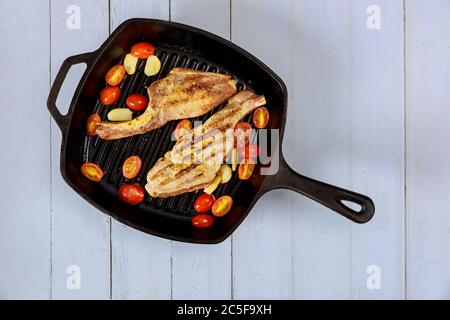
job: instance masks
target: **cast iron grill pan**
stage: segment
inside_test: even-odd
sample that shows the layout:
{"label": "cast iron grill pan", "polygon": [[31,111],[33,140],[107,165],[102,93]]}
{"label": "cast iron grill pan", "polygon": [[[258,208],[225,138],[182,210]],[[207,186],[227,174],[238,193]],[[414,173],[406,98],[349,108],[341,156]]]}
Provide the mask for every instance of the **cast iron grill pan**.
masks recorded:
{"label": "cast iron grill pan", "polygon": [[[62,176],[69,186],[95,207],[124,224],[150,234],[174,240],[195,243],[218,243],[227,238],[245,218],[259,198],[271,190],[283,188],[303,194],[357,223],[367,223],[374,215],[374,203],[366,196],[305,177],[291,169],[284,159],[281,147],[287,112],[287,89],[282,80],[259,60],[241,48],[222,38],[202,30],[177,23],[150,19],[131,19],[120,25],[97,51],[67,58],[62,65],[52,86],[47,103],[49,111],[61,130],[62,136],[60,168]],[[86,120],[94,111],[104,120],[111,109],[124,106],[126,97],[134,93],[147,94],[147,86],[158,79],[166,76],[173,67],[183,67],[197,70],[227,74],[235,78],[239,90],[247,88],[265,96],[270,114],[269,129],[279,129],[279,140],[270,153],[273,157],[277,150],[279,168],[276,174],[264,176],[259,174],[259,165],[249,181],[239,181],[235,172],[231,181],[219,187],[214,193],[216,197],[227,194],[233,197],[234,203],[232,210],[224,217],[216,220],[210,229],[197,229],[192,227],[190,221],[194,214],[193,203],[200,191],[163,199],[146,195],[144,202],[136,206],[131,206],[117,199],[117,190],[123,183],[132,182],[145,186],[148,170],[176,143],[170,139],[178,121],[173,121],[152,132],[123,139],[108,141],[86,135]],[[114,106],[103,106],[99,101],[99,93],[106,85],[104,77],[109,68],[121,62],[134,43],[148,41],[154,45],[162,66],[161,70],[155,77],[147,77],[143,72],[145,61],[140,60],[136,73],[131,76],[127,75],[121,85],[122,92],[119,100]],[[87,67],[74,94],[67,114],[62,116],[56,105],[57,97],[70,66],[84,62]],[[139,155],[143,162],[139,176],[128,182],[122,175],[122,165],[125,159],[132,155]],[[100,184],[89,181],[80,174],[80,165],[87,161],[97,163],[106,173]],[[203,122],[223,106],[219,106],[204,116],[191,120]],[[345,202],[357,204],[361,210],[351,209]],[[251,114],[242,120],[250,122]],[[255,134],[252,142],[256,142]]]}
{"label": "cast iron grill pan", "polygon": [[[170,139],[178,121],[173,121],[162,127],[149,133],[128,138],[108,141],[101,139],[97,136],[91,137],[86,135],[82,150],[83,160],[98,164],[105,172],[105,176],[101,182],[102,186],[112,194],[116,194],[117,190],[122,184],[136,182],[143,186],[146,182],[146,175],[151,168],[167,151],[171,150],[175,143]],[[134,93],[139,93],[147,95],[147,87],[155,81],[165,77],[174,67],[182,67],[200,71],[230,74],[224,70],[210,62],[179,52],[175,49],[161,48],[158,44],[154,44],[156,49],[155,53],[161,61],[161,71],[155,76],[149,77],[144,74],[145,60],[140,60],[136,72],[131,76],[127,75],[120,87],[122,91],[121,96],[117,103],[112,106],[103,106],[98,99],[92,112],[99,114],[103,120],[107,119],[107,113],[114,108],[123,107],[128,96]],[[153,198],[147,193],[143,204],[140,204],[147,210],[157,209],[169,214],[173,214],[183,217],[191,217],[197,213],[193,210],[194,202],[201,190],[167,198]],[[143,161],[142,168],[137,178],[130,180],[125,179],[122,174],[122,164],[130,155],[138,155]],[[215,192],[215,196],[227,195],[234,196],[241,182],[234,173],[233,178],[226,184],[221,184]],[[203,122],[224,106],[224,104],[199,117],[191,120],[195,122]],[[238,90],[250,88],[243,79],[237,79],[234,75],[230,75],[236,79]],[[251,122],[251,114],[242,121]],[[136,116],[142,113],[135,113]]]}

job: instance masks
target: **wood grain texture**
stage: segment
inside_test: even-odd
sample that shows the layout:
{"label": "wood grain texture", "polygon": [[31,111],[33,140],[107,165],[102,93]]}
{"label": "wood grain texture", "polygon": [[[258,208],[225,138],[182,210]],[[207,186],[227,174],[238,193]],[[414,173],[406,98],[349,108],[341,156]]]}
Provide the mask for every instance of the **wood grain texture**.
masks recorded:
{"label": "wood grain texture", "polygon": [[[294,126],[295,143],[291,154],[287,153],[287,157],[293,168],[303,174],[336,185],[347,187],[349,171],[348,167],[350,144],[349,138],[350,118],[349,93],[349,72],[352,62],[349,57],[348,46],[351,39],[348,16],[349,6],[347,1],[326,1],[320,3],[316,1],[292,1],[290,27],[290,36],[292,43],[292,84],[289,88],[291,95],[290,106],[294,116],[287,120]],[[292,207],[293,215],[293,239],[294,297],[302,299],[343,299],[350,298],[350,289],[351,269],[349,257],[351,253],[351,240],[349,236],[350,223],[340,216],[318,204],[299,195],[293,195]]]}
{"label": "wood grain texture", "polygon": [[[173,281],[172,290],[174,299],[229,299],[231,296],[231,240],[229,239],[219,245],[207,246],[195,245],[172,242],[173,268]],[[229,31],[230,21],[229,0],[171,0],[171,17],[172,21],[189,24],[217,34],[228,39],[230,35]]]}
{"label": "wood grain texture", "polygon": [[[233,277],[234,298],[239,299],[254,298],[281,299],[291,298],[293,293],[292,272],[292,244],[291,194],[286,191],[275,191],[261,198],[243,223],[236,231],[233,238]],[[283,78],[286,83],[290,85],[290,72],[292,57],[290,53],[289,28],[289,1],[282,2],[248,0],[244,1],[232,1],[232,41],[246,49],[264,62]],[[295,123],[290,109],[289,114],[289,122],[283,147],[289,153],[292,147],[292,128]]]}
{"label": "wood grain texture", "polygon": [[143,18],[158,19],[169,20],[169,0],[149,0],[145,1],[135,0],[131,0],[127,1],[123,0],[110,0],[110,10],[111,32],[124,21],[128,19],[135,18]]}
{"label": "wood grain texture", "polygon": [[[52,299],[108,299],[110,295],[110,235],[109,218],[94,208],[72,190],[63,180],[59,171],[59,157],[61,141],[61,133],[56,124],[52,121],[51,135],[52,153],[51,157],[52,171],[52,201],[51,205],[52,229]],[[59,0],[51,2],[51,62],[52,78],[53,80],[63,60],[72,55],[96,50],[108,35],[108,27],[109,13],[107,0],[96,1],[80,0]],[[80,80],[82,68],[78,67],[71,77],[66,78],[58,104],[62,108],[67,109],[76,85]],[[67,277],[66,271],[69,265],[76,265],[80,267],[81,273],[81,290],[69,290],[66,285]],[[78,5],[81,11],[81,30],[69,30],[66,26],[66,21],[69,16],[66,12],[69,5]]]}
{"label": "wood grain texture", "polygon": [[[0,97],[0,105],[5,116],[0,117],[0,147],[2,151],[0,177],[1,181],[0,188],[0,299],[47,299],[50,295],[50,190],[49,141],[50,137],[49,118],[46,108],[46,100],[49,87],[49,41],[48,24],[49,16],[47,0],[35,1],[24,10],[13,0],[0,1],[0,18],[2,22],[0,36],[6,45],[0,52],[0,58],[3,75],[0,79],[0,86],[2,90]],[[18,129],[18,123],[24,124],[23,130]],[[26,30],[18,36],[17,30]],[[24,46],[34,50],[23,50]]]}
{"label": "wood grain texture", "polygon": [[[404,46],[403,0],[366,1],[353,1],[349,17],[351,22],[349,49],[349,58],[353,65],[349,71],[350,105],[350,130],[349,187],[359,192],[369,195],[376,204],[376,214],[371,223],[364,225],[351,224],[351,299],[403,299],[405,295],[405,256],[404,233],[405,220],[404,141],[404,129],[401,125],[404,121]],[[361,15],[368,17],[366,9],[377,4],[381,13],[381,28],[377,30],[368,30],[365,21],[361,22]],[[379,290],[369,290],[366,284],[368,276],[367,268],[372,265],[379,266],[381,273],[381,286]]]}
{"label": "wood grain texture", "polygon": [[[376,215],[372,222],[366,225],[354,225],[326,209],[300,197],[295,197],[293,203],[295,223],[294,241],[295,289],[297,298],[351,298],[355,299],[400,298],[404,297],[404,258],[403,231],[404,227],[403,130],[400,124],[403,123],[403,12],[402,1],[329,1],[327,6],[316,1],[296,2],[291,11],[296,19],[292,19],[293,54],[297,54],[298,62],[293,66],[294,74],[293,102],[295,106],[302,106],[295,110],[295,136],[300,137],[294,147],[293,167],[312,176],[371,196],[376,203]],[[366,25],[367,7],[375,4],[381,9],[382,25],[380,30],[369,30]],[[368,276],[366,269],[372,265],[380,266],[382,274],[380,290],[368,290],[366,283]]]}
{"label": "wood grain texture", "polygon": [[230,0],[215,0],[211,1],[205,0],[171,0],[171,21],[188,24],[211,32],[228,39],[230,38]]}
{"label": "wood grain texture", "polygon": [[[167,299],[289,298],[414,299],[450,299],[450,220],[448,198],[450,187],[449,153],[445,138],[449,136],[450,4],[447,0],[344,0],[282,0],[149,0],[38,0],[28,3],[25,11],[21,1],[2,0],[0,4],[1,36],[8,49],[0,51],[0,63],[7,77],[0,78],[0,103],[9,116],[0,118],[0,150],[6,150],[0,160],[2,168],[21,168],[13,173],[1,170],[0,203],[0,299]],[[169,19],[170,15],[174,21],[190,24],[231,39],[261,59],[283,78],[289,89],[288,119],[283,147],[287,162],[300,173],[370,195],[376,203],[376,216],[369,225],[355,225],[306,198],[287,191],[276,191],[262,198],[233,236],[220,245],[206,246],[176,243],[138,232],[110,219],[92,207],[66,185],[59,172],[61,132],[45,110],[48,90],[63,60],[69,56],[97,49],[112,30],[127,18],[138,17]],[[57,105],[66,111],[84,68],[80,65],[74,67],[65,82]],[[380,266],[382,288],[370,291],[366,285],[369,265]],[[69,290],[66,284],[70,264],[81,268],[81,290]],[[381,14],[381,29],[367,30],[367,7],[377,5]],[[70,4],[81,9],[81,30],[69,30],[66,25]],[[28,130],[15,130],[19,121]],[[12,188],[18,181],[25,181],[18,190]],[[24,42],[31,51],[22,51]],[[22,53],[17,64],[17,51]]]}
{"label": "wood grain texture", "polygon": [[407,99],[407,178],[407,272],[408,288],[407,297],[411,299],[450,299],[450,208],[449,204],[450,186],[450,153],[447,140],[450,134],[450,98],[449,94],[450,80],[450,36],[449,32],[450,22],[450,2],[441,0],[421,1],[406,1]]}
{"label": "wood grain texture", "polygon": [[129,228],[113,220],[112,229],[112,299],[145,299],[149,300],[158,299],[171,299],[171,254],[170,241],[156,238]]}
{"label": "wood grain texture", "polygon": [[[157,238],[134,230],[112,219],[111,239],[112,243],[112,299],[170,299],[171,295],[171,241]],[[111,30],[115,29],[120,23],[130,18],[142,17],[160,19],[169,19],[169,0],[159,0],[145,1],[135,0],[112,0],[110,4],[111,14]]]}

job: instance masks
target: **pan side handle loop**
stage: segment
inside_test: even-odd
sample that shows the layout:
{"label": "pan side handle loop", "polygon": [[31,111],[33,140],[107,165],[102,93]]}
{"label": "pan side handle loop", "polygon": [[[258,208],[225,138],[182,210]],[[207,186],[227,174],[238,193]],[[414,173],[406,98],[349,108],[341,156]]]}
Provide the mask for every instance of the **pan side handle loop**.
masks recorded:
{"label": "pan side handle loop", "polygon": [[78,55],[72,56],[66,59],[63,63],[54,81],[49,94],[47,102],[47,107],[50,113],[58,125],[62,132],[65,132],[67,128],[69,119],[67,115],[62,115],[56,106],[56,102],[60,91],[68,72],[72,66],[80,63],[84,63],[89,64],[90,60],[91,62],[92,53],[86,53]]}
{"label": "pan side handle loop", "polygon": [[[375,210],[375,206],[372,200],[367,196],[334,186],[303,176],[291,169],[284,159],[280,159],[280,169],[277,175],[272,177],[269,183],[269,189],[273,189],[282,188],[291,190],[299,193],[325,206],[347,218],[357,223],[363,224],[369,222],[373,217]],[[356,210],[348,206],[359,207]]]}

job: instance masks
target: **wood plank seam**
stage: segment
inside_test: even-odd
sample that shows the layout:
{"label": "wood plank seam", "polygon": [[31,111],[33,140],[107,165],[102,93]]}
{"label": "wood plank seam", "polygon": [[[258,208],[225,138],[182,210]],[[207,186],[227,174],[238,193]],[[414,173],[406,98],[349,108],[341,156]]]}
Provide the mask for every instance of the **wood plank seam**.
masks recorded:
{"label": "wood plank seam", "polygon": [[[353,99],[351,87],[353,71],[352,68],[352,63],[348,63],[346,67],[346,80],[348,84],[345,88],[346,111],[347,113],[345,118],[346,124],[346,139],[345,143],[346,147],[346,172],[346,188],[351,189],[353,172],[352,171],[352,152],[353,148],[352,143],[352,103]],[[345,228],[345,234],[346,242],[345,244],[347,252],[346,267],[348,275],[348,280],[347,293],[348,297],[352,297],[353,271],[353,243],[352,230],[350,226],[350,222],[347,222]],[[345,48],[346,61],[351,61],[351,57],[353,48],[353,22],[349,13],[345,26],[348,37],[348,42]],[[347,11],[350,13],[350,6]]]}
{"label": "wood plank seam", "polygon": [[406,34],[407,30],[406,17],[406,0],[403,0],[403,83],[403,112],[404,112],[403,116],[404,146],[403,154],[404,168],[403,176],[404,182],[403,197],[404,195],[404,224],[403,228],[404,230],[403,241],[404,259],[403,257],[404,265],[404,280],[403,278],[404,286],[404,300],[408,300],[408,279],[407,275],[408,269],[408,257],[407,252],[408,248],[408,244],[407,211],[407,59]]}
{"label": "wood plank seam", "polygon": [[[52,188],[53,184],[53,175],[52,171],[53,167],[52,154],[53,150],[52,143],[52,124],[51,126],[53,120],[51,116],[49,116],[49,137],[50,151],[49,155],[50,175],[50,209],[49,213],[50,249],[49,258],[50,262],[49,279],[50,284],[49,285],[50,290],[49,295],[49,299],[53,301],[53,237],[53,220],[53,192]],[[49,76],[49,91],[52,85],[52,65],[51,61],[52,53],[52,35],[51,30],[52,26],[51,21],[52,21],[51,16],[52,12],[51,7],[51,0],[48,1],[49,21]]]}

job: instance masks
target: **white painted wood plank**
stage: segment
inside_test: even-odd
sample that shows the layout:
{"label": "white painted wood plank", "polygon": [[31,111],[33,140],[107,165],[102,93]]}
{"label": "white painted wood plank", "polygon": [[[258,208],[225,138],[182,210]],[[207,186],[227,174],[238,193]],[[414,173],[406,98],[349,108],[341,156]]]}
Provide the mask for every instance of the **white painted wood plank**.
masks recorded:
{"label": "white painted wood plank", "polygon": [[6,115],[0,118],[0,147],[2,151],[0,177],[0,214],[1,218],[0,229],[0,299],[47,299],[50,295],[50,172],[49,160],[50,146],[49,116],[46,110],[46,101],[49,88],[49,46],[50,42],[48,30],[49,10],[48,0],[36,1],[28,4],[25,11],[21,2],[6,0],[0,2],[0,18],[2,22],[0,37],[7,47],[0,51],[0,59],[4,76],[0,78],[1,93],[0,104]]}
{"label": "white painted wood plank", "polygon": [[[56,299],[108,299],[110,295],[110,233],[109,218],[94,208],[79,196],[67,186],[60,175],[59,166],[59,159],[61,136],[59,128],[52,121],[52,262],[52,297]],[[51,1],[51,36],[52,78],[54,78],[63,60],[72,55],[92,51],[98,48],[108,36],[108,29],[109,16],[107,0],[96,1],[80,0]],[[69,290],[66,285],[67,275],[67,268],[72,265],[80,266],[81,273],[81,290]],[[70,14],[66,13],[69,5],[77,5],[81,11],[81,30],[69,30],[66,26],[66,21]],[[67,78],[65,84],[71,89],[65,90],[59,104],[67,109],[76,85],[79,81],[81,73],[79,68],[73,77]]]}
{"label": "white painted wood plank", "polygon": [[[185,244],[174,242],[172,244],[173,266],[173,299],[229,299],[231,296],[231,240],[229,239],[218,245],[208,246]],[[173,21],[189,24],[209,31],[217,34],[225,38],[229,38],[230,14],[228,0],[217,0],[213,1],[203,0],[171,0],[171,16]]]}
{"label": "white painted wood plank", "polygon": [[[112,219],[112,299],[170,299],[171,295],[171,242],[139,232]],[[111,26],[113,30],[126,19],[140,17],[148,18],[169,19],[169,0],[160,0],[144,1],[136,0],[111,0]]]}
{"label": "white painted wood plank", "polygon": [[154,237],[127,227],[113,220],[112,231],[112,299],[171,299],[171,254],[170,241]]}
{"label": "white painted wood plank", "polygon": [[[298,139],[294,146],[294,168],[316,178],[364,193],[374,198],[378,210],[374,219],[369,225],[356,226],[325,208],[300,197],[295,197],[293,202],[295,225],[294,242],[295,290],[297,298],[402,298],[404,290],[404,272],[403,219],[404,215],[403,178],[403,26],[402,1],[325,2],[304,1],[294,2],[291,35],[293,42],[292,54],[298,57],[294,67],[291,105],[302,106],[295,110],[295,135]],[[383,26],[381,30],[369,31],[366,26],[367,8],[375,3],[382,10]],[[372,264],[382,268],[382,290],[369,290],[366,285],[367,277],[366,270]],[[386,55],[387,47],[390,54]]]}
{"label": "white painted wood plank", "polygon": [[[293,168],[301,173],[326,182],[346,187],[348,179],[348,122],[349,112],[348,71],[350,67],[347,50],[350,37],[348,27],[348,3],[340,1],[328,1],[320,2],[312,1],[291,1],[290,31],[292,64],[292,83],[289,87],[291,97],[290,104],[291,116],[287,121],[292,125],[294,140],[292,151],[286,149],[286,155]],[[350,264],[349,255],[350,251],[349,224],[346,220],[320,205],[299,195],[293,195],[292,207],[293,215],[293,247],[294,297],[302,299],[342,299],[349,298]]]}
{"label": "white painted wood plank", "polygon": [[231,261],[230,240],[227,240],[217,245],[197,245],[172,242],[173,268],[173,282],[172,287],[173,295],[173,299],[231,299]]}
{"label": "white painted wood plank", "polygon": [[441,0],[423,1],[406,1],[407,87],[407,178],[407,297],[411,299],[450,299],[450,209],[449,204],[450,176],[448,138],[450,134],[450,98],[449,94],[450,80],[450,32],[450,2]]}
{"label": "white painted wood plank", "polygon": [[128,19],[135,18],[144,18],[159,19],[168,20],[169,16],[169,0],[146,0],[148,1],[132,0],[127,1],[125,0],[111,0],[110,5],[111,19],[111,23],[112,31],[124,21]]}
{"label": "white painted wood plank", "polygon": [[[404,192],[404,18],[403,0],[365,0],[352,3],[349,19],[350,25],[349,59],[351,62],[350,77],[348,84],[350,93],[350,129],[349,187],[357,191],[371,196],[376,206],[375,218],[367,225],[351,225],[351,299],[403,299],[405,295],[405,257],[404,234],[405,211]],[[380,268],[381,276],[380,289],[368,289],[367,284],[367,270],[376,266]],[[366,22],[376,9],[377,5],[381,15],[381,29],[368,30]]]}
{"label": "white painted wood plank", "polygon": [[171,21],[188,24],[196,27],[201,28],[225,38],[230,39],[230,0],[215,0],[211,1],[205,0],[171,0]]}
{"label": "white painted wood plank", "polygon": [[[234,295],[235,299],[260,298],[276,299],[291,298],[293,293],[292,272],[292,245],[291,193],[285,191],[275,191],[261,198],[247,218],[236,231],[233,240],[233,255]],[[258,57],[282,77],[289,86],[291,62],[289,34],[289,1],[268,1],[248,0],[244,1],[232,1],[232,40]],[[292,130],[294,123],[291,116],[286,131],[286,138],[283,145],[289,160],[289,151],[292,147]],[[291,108],[289,115],[293,114]]]}

